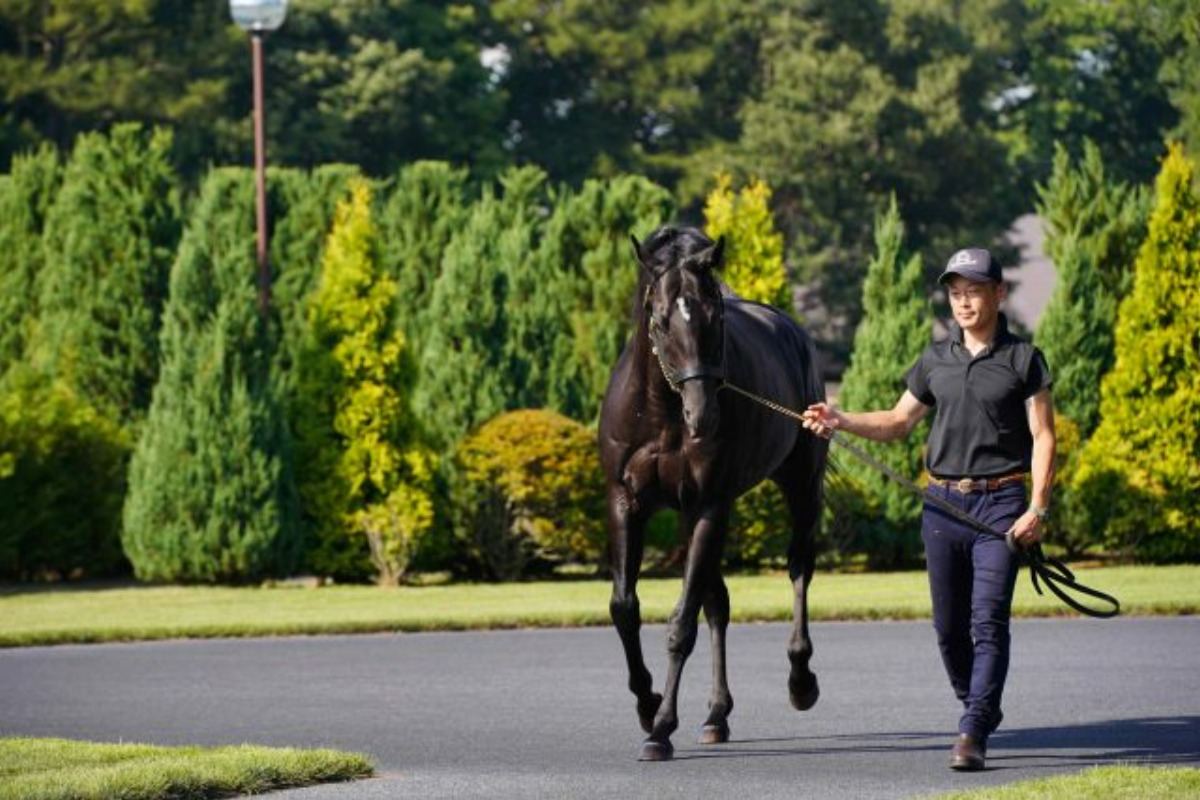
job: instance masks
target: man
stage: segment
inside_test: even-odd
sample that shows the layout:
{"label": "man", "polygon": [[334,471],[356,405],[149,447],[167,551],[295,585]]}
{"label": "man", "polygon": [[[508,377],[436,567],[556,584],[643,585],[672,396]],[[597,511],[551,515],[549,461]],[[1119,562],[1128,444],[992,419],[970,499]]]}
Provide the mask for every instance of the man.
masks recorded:
{"label": "man", "polygon": [[[1010,333],[999,307],[1007,294],[999,263],[988,250],[973,248],[955,252],[938,282],[947,287],[954,322],[948,340],[931,343],[905,377],[907,389],[891,410],[851,413],[820,403],[804,411],[805,427],[826,438],[838,430],[879,442],[904,438],[932,407],[936,409],[927,447],[928,494],[936,496],[1001,532],[1007,531],[1020,548],[1040,541],[1050,501],[1055,445],[1049,371],[1041,351]],[[1001,700],[1009,663],[1011,603],[1019,561],[1003,539],[980,532],[927,502],[923,508],[922,526],[937,641],[952,688],[964,707],[951,757],[953,770],[983,770],[988,737],[1002,721]],[[1026,503],[1025,476],[1031,476],[1031,499]]]}

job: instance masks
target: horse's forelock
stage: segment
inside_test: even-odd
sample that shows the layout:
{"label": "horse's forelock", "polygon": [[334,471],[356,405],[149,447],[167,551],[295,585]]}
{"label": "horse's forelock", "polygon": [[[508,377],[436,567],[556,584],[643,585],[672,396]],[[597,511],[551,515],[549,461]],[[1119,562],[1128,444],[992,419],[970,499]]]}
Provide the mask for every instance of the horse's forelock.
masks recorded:
{"label": "horse's forelock", "polygon": [[669,268],[679,265],[689,258],[713,246],[714,242],[701,231],[693,227],[682,227],[664,226],[655,230],[642,244],[642,250],[646,257],[648,266],[653,265],[662,268]]}

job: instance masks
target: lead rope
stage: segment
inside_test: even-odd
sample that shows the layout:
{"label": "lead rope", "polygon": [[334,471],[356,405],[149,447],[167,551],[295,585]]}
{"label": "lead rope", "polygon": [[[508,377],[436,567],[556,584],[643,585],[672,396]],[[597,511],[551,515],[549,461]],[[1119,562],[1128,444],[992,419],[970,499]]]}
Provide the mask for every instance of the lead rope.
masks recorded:
{"label": "lead rope", "polygon": [[[1032,585],[1039,596],[1043,595],[1042,582],[1064,603],[1081,614],[1096,618],[1111,618],[1120,614],[1120,603],[1115,597],[1079,583],[1070,569],[1058,559],[1045,556],[1040,543],[1022,550],[1008,533],[1001,533],[939,497],[925,492],[914,482],[873,457],[863,449],[841,437],[831,436],[829,441],[951,516],[986,534],[1006,540],[1007,547],[1029,567]],[[803,424],[802,414],[726,381],[719,388],[729,389],[780,414]],[[1090,608],[1068,595],[1067,590],[1095,598],[1110,606],[1106,609]]]}

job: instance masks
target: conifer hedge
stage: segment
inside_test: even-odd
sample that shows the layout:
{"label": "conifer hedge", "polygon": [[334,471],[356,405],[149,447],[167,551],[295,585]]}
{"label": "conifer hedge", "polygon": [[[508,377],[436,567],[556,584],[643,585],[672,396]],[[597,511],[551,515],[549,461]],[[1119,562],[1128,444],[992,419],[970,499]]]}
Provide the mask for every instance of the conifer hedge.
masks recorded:
{"label": "conifer hedge", "polygon": [[62,183],[46,216],[43,235],[45,264],[37,279],[39,298],[37,324],[31,345],[32,362],[47,374],[62,380],[96,407],[125,425],[140,420],[148,407],[159,367],[158,335],[169,267],[178,244],[181,221],[176,177],[170,163],[172,135],[163,128],[145,132],[139,125],[116,125],[108,134],[91,133],[80,136],[64,169]]}
{"label": "conifer hedge", "polygon": [[[876,254],[869,265],[863,287],[863,318],[855,333],[852,360],[843,377],[837,404],[849,410],[860,411],[893,407],[905,389],[904,376],[928,344],[930,336],[930,309],[923,283],[923,268],[919,255],[902,258],[904,229],[894,197],[888,209],[875,220]],[[873,564],[895,566],[914,563],[920,551],[921,500],[876,471],[854,460],[840,462],[840,471],[849,477],[864,505],[844,503],[836,511],[851,517],[855,532],[850,546],[867,554]],[[915,477],[923,471],[922,453],[929,425],[923,420],[904,441],[889,443],[863,442],[860,446],[900,473]]]}
{"label": "conifer hedge", "polygon": [[1087,141],[1081,161],[1073,164],[1065,148],[1057,148],[1050,181],[1039,189],[1038,209],[1047,226],[1045,251],[1055,265],[1056,281],[1054,291],[1038,326],[1035,341],[1045,355],[1052,371],[1056,409],[1079,425],[1082,436],[1089,437],[1099,422],[1100,382],[1115,362],[1113,348],[1118,303],[1129,291],[1137,251],[1145,237],[1149,195],[1144,190],[1108,179],[1099,148]]}
{"label": "conifer hedge", "polygon": [[1154,205],[1145,242],[1138,253],[1131,292],[1120,304],[1115,335],[1116,364],[1102,382],[1099,426],[1086,445],[1074,488],[1081,493],[1089,527],[1101,533],[1105,545],[1151,562],[1200,559],[1200,203],[1194,183],[1194,167],[1178,145],[1171,147],[1157,179]]}
{"label": "conifer hedge", "polygon": [[42,241],[46,216],[61,180],[61,166],[57,151],[47,145],[33,152],[14,158],[8,175],[0,177],[0,381],[12,366],[26,359],[28,338],[36,318],[37,306],[36,280],[44,265]]}
{"label": "conifer hedge", "polygon": [[163,315],[161,374],[130,469],[122,543],[139,579],[154,581],[242,582],[289,573],[297,564],[302,545],[287,434],[278,389],[269,376],[273,343],[269,326],[258,311],[256,287],[253,174],[246,169],[216,169],[206,177],[171,272],[169,299]]}

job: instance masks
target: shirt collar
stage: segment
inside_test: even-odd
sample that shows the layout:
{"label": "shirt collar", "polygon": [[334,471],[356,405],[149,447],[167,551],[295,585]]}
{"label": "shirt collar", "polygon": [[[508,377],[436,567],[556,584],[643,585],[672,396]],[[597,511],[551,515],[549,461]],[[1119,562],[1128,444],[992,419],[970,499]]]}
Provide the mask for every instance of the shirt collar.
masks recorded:
{"label": "shirt collar", "polygon": [[[1005,312],[998,312],[997,325],[993,341],[987,350],[989,352],[995,349],[1011,337]],[[950,339],[959,346],[963,346],[964,334],[959,324],[952,317],[949,322]]]}

